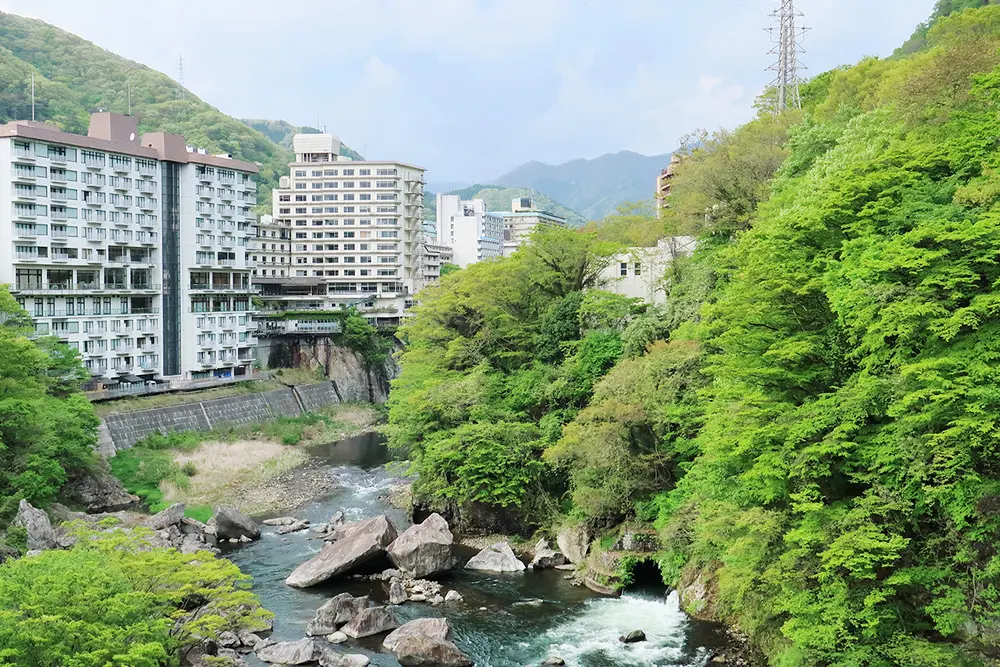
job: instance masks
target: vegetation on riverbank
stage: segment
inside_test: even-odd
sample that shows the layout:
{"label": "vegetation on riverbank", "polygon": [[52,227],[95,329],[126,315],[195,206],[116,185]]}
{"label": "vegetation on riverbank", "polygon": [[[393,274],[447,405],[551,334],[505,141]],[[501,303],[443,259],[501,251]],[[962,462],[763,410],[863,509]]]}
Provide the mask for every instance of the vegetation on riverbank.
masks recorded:
{"label": "vegetation on riverbank", "polygon": [[611,220],[586,234],[545,230],[512,259],[479,264],[448,276],[423,301],[401,333],[409,345],[390,399],[390,443],[409,452],[419,476],[417,494],[462,506],[485,504],[536,525],[575,518],[599,532],[627,520],[656,526],[661,546],[655,557],[668,584],[704,582],[714,612],[747,632],[780,667],[986,665],[997,655],[1000,608],[1000,516],[994,510],[1000,494],[1000,404],[996,399],[998,326],[995,291],[1000,283],[1000,6],[948,13],[962,5],[942,2],[921,50],[820,75],[803,88],[804,111],[762,117],[734,131],[703,135],[675,172],[670,208],[657,224],[661,234],[691,233],[700,239],[695,256],[675,261],[664,278],[669,306],[646,309],[599,291],[591,278],[608,260],[605,242],[630,238]]}

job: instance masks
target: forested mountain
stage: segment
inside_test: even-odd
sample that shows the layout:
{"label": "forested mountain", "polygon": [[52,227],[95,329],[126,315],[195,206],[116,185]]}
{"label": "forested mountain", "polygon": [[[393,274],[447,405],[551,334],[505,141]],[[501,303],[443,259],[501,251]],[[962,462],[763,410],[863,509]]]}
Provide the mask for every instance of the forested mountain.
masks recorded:
{"label": "forested mountain", "polygon": [[[293,147],[292,141],[295,134],[318,134],[323,131],[309,126],[295,126],[283,120],[271,120],[251,118],[244,118],[240,121],[265,135],[274,142],[291,151]],[[359,153],[342,143],[340,155],[357,160],[365,159]]]}
{"label": "forested mountain", "polygon": [[528,188],[539,192],[577,212],[588,220],[600,219],[626,202],[650,199],[654,196],[656,176],[670,163],[671,154],[647,156],[629,151],[622,151],[612,154],[606,154],[594,159],[577,159],[558,165],[550,165],[535,161],[524,164],[496,179],[493,184],[511,188]]}
{"label": "forested mountain", "polygon": [[[510,211],[512,199],[523,197],[531,197],[537,209],[549,212],[566,218],[568,226],[579,227],[587,224],[587,219],[575,211],[570,209],[540,192],[527,188],[506,188],[494,185],[477,184],[453,191],[445,194],[457,194],[465,200],[476,199],[483,199],[488,211]],[[428,220],[436,220],[436,193],[429,192],[425,198],[424,211],[424,218]]]}
{"label": "forested mountain", "polygon": [[[1000,317],[1000,151],[1000,6],[942,1],[916,50],[821,74],[802,88],[805,110],[763,115],[738,129],[709,136],[681,159],[669,207],[662,219],[623,220],[617,215],[583,232],[545,229],[514,257],[453,272],[428,291],[401,333],[408,345],[390,400],[389,442],[414,462],[419,499],[469,521],[494,522],[527,534],[575,525],[593,537],[586,575],[609,587],[627,582],[637,561],[653,561],[690,613],[736,625],[779,667],[995,667],[1000,653]],[[694,256],[676,259],[662,277],[668,306],[655,309],[601,290],[598,275],[631,225],[699,237]],[[623,536],[647,535],[642,548],[623,554]]]}
{"label": "forested mountain", "polygon": [[0,122],[31,117],[31,74],[35,73],[37,120],[54,122],[66,131],[86,134],[90,113],[99,108],[124,113],[128,107],[126,82],[131,82],[132,113],[139,119],[141,131],[160,130],[183,134],[191,144],[216,152],[232,153],[237,158],[261,163],[260,192],[262,204],[266,204],[279,176],[286,172],[292,153],[261,133],[209,105],[166,75],[107,51],[92,43],[46,23],[0,12]]}

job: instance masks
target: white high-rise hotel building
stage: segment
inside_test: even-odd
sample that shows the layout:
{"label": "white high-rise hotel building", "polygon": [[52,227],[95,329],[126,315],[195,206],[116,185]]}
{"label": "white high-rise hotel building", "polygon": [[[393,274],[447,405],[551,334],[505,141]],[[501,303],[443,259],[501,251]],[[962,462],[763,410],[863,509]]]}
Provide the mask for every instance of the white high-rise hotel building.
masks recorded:
{"label": "white high-rise hotel building", "polygon": [[253,245],[257,166],[225,156],[213,156],[186,146],[183,136],[161,133],[138,135],[136,118],[108,113],[93,114],[87,136],[65,133],[48,124],[16,120],[0,127],[0,227],[8,241],[0,241],[0,282],[9,284],[14,295],[33,318],[37,333],[57,335],[80,352],[92,375],[132,383],[167,377],[186,379],[223,378],[246,375],[253,361],[254,340],[247,247]]}
{"label": "white high-rise hotel building", "polygon": [[504,218],[499,214],[487,212],[482,198],[464,202],[458,195],[438,194],[436,202],[437,221],[436,228],[436,239],[438,244],[451,246],[455,263],[462,268],[482,260],[502,257],[503,246]]}
{"label": "white high-rise hotel building", "polygon": [[[260,285],[264,303],[286,309],[338,309],[354,305],[375,321],[397,321],[421,283],[420,267],[424,169],[397,161],[353,161],[340,155],[340,140],[329,134],[295,135],[293,140],[295,160],[273,195],[273,219],[261,227],[261,242],[267,244],[267,266],[259,268],[253,280]],[[290,244],[287,264],[276,251],[282,242]]]}

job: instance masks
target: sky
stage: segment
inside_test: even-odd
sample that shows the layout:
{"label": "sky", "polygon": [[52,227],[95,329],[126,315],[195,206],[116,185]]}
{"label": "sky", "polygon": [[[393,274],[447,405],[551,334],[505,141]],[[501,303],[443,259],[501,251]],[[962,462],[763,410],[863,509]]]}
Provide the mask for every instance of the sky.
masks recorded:
{"label": "sky", "polygon": [[[670,152],[693,130],[736,126],[752,117],[754,97],[772,80],[768,15],[779,0],[280,0],[87,0],[0,0],[0,10],[43,19],[119,54],[178,78],[182,57],[185,87],[231,116],[277,119],[324,128],[369,158],[402,160],[428,168],[427,181],[485,182],[533,159],[552,164],[624,150],[650,155]],[[808,76],[870,56],[889,56],[931,12],[935,0],[796,0],[807,27],[801,58]]]}

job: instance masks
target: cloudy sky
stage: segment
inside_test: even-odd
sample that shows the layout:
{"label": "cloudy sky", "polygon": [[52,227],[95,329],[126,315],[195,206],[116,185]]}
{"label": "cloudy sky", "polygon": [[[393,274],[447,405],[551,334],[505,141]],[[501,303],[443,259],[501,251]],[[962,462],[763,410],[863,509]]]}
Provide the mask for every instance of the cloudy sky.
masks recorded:
{"label": "cloudy sky", "polygon": [[[646,154],[670,152],[691,129],[732,126],[750,118],[753,98],[771,80],[767,15],[779,0],[280,0],[162,0],[156,3],[127,0],[0,0],[0,10],[36,17],[73,32],[105,48],[177,77],[179,58],[183,57],[185,86],[229,115],[284,119],[299,125],[322,125],[368,157],[402,159],[428,167],[430,181],[486,181],[530,159],[553,163],[627,149]],[[930,13],[935,0],[797,0],[809,27],[802,60],[813,74],[869,55],[888,56]]]}

